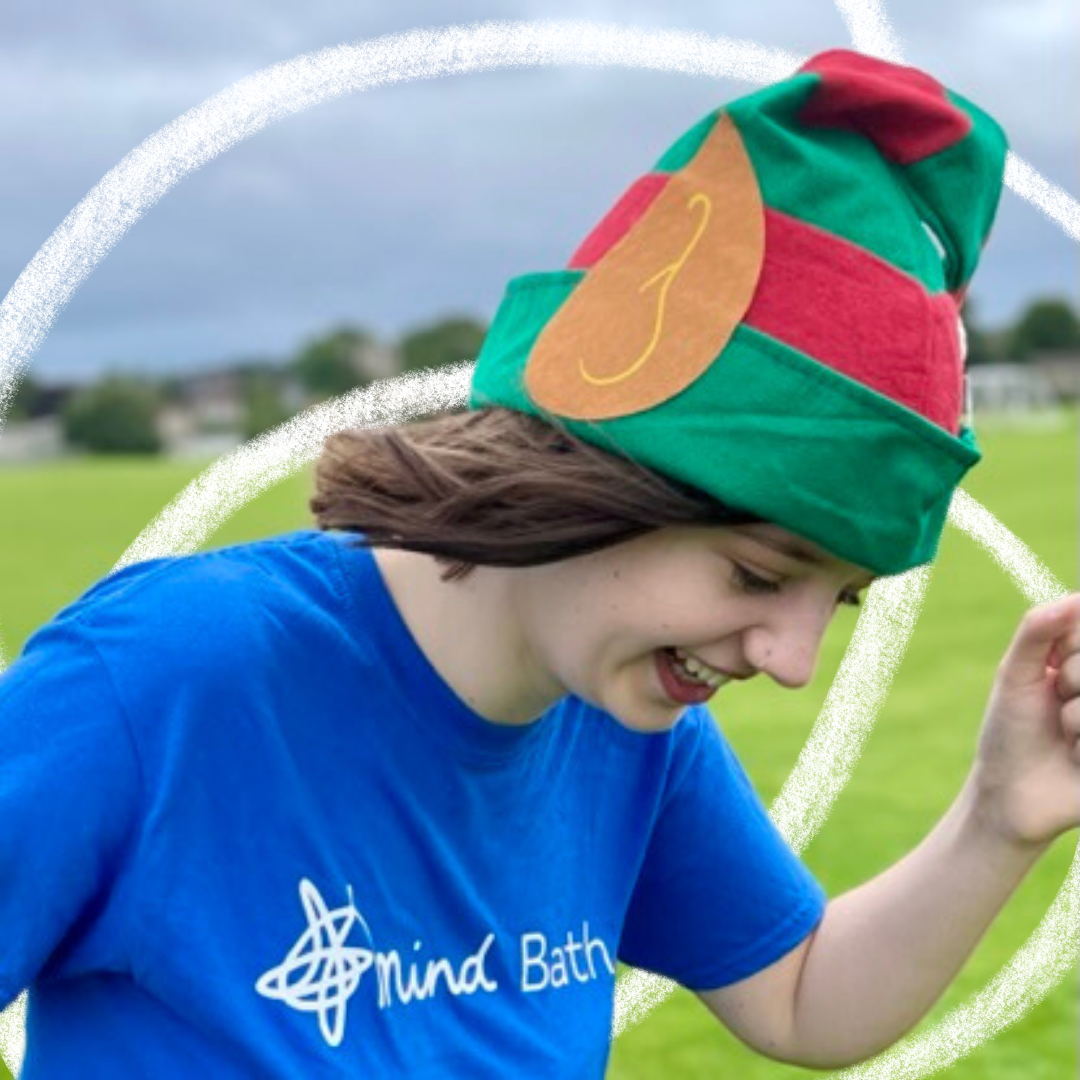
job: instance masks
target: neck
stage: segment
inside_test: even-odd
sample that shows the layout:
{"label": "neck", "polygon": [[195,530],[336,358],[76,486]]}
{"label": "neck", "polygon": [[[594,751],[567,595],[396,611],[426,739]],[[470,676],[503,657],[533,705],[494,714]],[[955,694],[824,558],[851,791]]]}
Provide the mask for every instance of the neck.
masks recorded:
{"label": "neck", "polygon": [[463,702],[488,721],[499,724],[524,724],[536,720],[567,691],[541,670],[527,645],[515,602],[513,575],[523,571],[478,565],[464,580],[448,582],[439,577],[445,568],[429,555],[396,549],[377,548],[372,551],[384,581],[405,624],[432,667]]}

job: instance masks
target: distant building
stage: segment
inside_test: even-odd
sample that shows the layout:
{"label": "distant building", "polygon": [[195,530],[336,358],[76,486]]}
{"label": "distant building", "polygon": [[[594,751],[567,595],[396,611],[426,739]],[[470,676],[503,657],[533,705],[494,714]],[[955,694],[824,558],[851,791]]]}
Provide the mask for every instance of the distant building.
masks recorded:
{"label": "distant building", "polygon": [[60,384],[46,385],[38,384],[37,391],[32,397],[28,414],[24,418],[14,419],[8,414],[0,430],[0,465],[61,457],[70,452],[64,441],[60,414],[67,398],[80,388],[72,384]]}
{"label": "distant building", "polygon": [[176,459],[195,458],[219,458],[231,452],[244,442],[241,432],[199,433],[195,432],[184,436],[166,440],[164,452],[168,457]]}
{"label": "distant building", "polygon": [[300,383],[290,376],[280,388],[281,400],[284,407],[290,414],[296,414],[308,406],[308,394]]}
{"label": "distant building", "polygon": [[39,385],[37,393],[29,411],[29,418],[52,417],[62,412],[64,406],[68,398],[78,391],[81,387],[69,384],[55,384],[51,385]]}
{"label": "distant building", "polygon": [[184,405],[168,405],[158,414],[157,427],[164,443],[163,452],[170,457],[190,457],[219,456],[233,449],[243,441],[238,420],[235,427],[225,408],[197,412]]}
{"label": "distant building", "polygon": [[1037,352],[1028,360],[1028,366],[1045,378],[1053,388],[1059,400],[1073,402],[1080,401],[1080,352],[1057,352]]}
{"label": "distant building", "polygon": [[[186,414],[186,421],[192,430],[203,432],[233,430],[240,431],[243,426],[245,409],[241,375],[232,371],[212,371],[184,376],[179,380],[180,402],[176,409]],[[175,417],[167,423],[177,424],[182,423]]]}
{"label": "distant building", "polygon": [[[289,416],[300,412],[310,404],[310,396],[287,368],[259,365],[257,371],[250,368],[235,368],[182,376],[175,380],[176,400],[159,414],[159,427],[166,445],[166,453],[172,457],[203,457],[224,455],[243,443],[248,406],[245,389],[247,377],[257,373],[269,375],[277,386],[282,405]],[[383,360],[379,355],[364,358],[376,365]]]}
{"label": "distant building", "polygon": [[0,466],[10,464],[66,456],[69,452],[64,440],[61,423],[54,415],[19,421],[8,420],[0,432]]}
{"label": "distant building", "polygon": [[[171,457],[219,457],[243,444],[248,405],[245,388],[253,369],[249,364],[182,374],[169,379],[171,390],[156,419],[164,444],[164,453]],[[65,445],[61,413],[67,398],[85,387],[81,385],[40,385],[32,413],[24,420],[8,419],[0,431],[0,464],[46,459],[83,453]],[[400,371],[400,356],[396,348],[373,341],[358,343],[351,361],[365,381],[378,380],[396,376]],[[254,365],[273,379],[285,411],[291,416],[307,408],[316,400],[286,367],[270,363]]]}
{"label": "distant building", "polygon": [[1043,427],[1057,427],[1063,424],[1065,419],[1059,396],[1050,380],[1040,371],[1029,364],[1013,363],[975,365],[967,370],[975,427],[978,431],[980,420],[988,418],[1012,425]]}
{"label": "distant building", "polygon": [[401,357],[397,348],[372,340],[359,343],[353,356],[353,364],[361,375],[372,381],[391,378],[399,374],[401,370]]}
{"label": "distant building", "polygon": [[1028,411],[1055,406],[1058,396],[1051,382],[1039,371],[1027,364],[1012,363],[978,364],[967,370],[974,412]]}

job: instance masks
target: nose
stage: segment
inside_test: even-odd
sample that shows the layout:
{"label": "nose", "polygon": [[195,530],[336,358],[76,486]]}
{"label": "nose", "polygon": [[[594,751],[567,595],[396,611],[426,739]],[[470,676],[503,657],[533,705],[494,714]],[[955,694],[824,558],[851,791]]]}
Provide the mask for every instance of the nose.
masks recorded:
{"label": "nose", "polygon": [[784,688],[795,689],[805,687],[813,679],[825,632],[835,612],[835,602],[829,607],[824,606],[819,597],[794,602],[775,612],[772,621],[753,626],[745,631],[743,646],[747,662],[756,670],[768,675]]}

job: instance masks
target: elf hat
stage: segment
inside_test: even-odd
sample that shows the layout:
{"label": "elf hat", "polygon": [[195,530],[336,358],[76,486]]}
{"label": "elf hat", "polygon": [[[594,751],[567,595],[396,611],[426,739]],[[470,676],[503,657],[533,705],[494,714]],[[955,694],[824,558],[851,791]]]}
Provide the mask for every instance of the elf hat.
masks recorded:
{"label": "elf hat", "polygon": [[1001,128],[979,108],[920,71],[842,49],[813,56],[794,76],[715,110],[687,131],[632,185],[579,247],[566,270],[526,274],[510,281],[475,365],[468,407],[502,406],[536,415],[582,439],[805,536],[837,556],[882,574],[896,574],[934,560],[953,491],[981,455],[964,406],[964,356],[958,312],[1000,200],[1007,143]]}

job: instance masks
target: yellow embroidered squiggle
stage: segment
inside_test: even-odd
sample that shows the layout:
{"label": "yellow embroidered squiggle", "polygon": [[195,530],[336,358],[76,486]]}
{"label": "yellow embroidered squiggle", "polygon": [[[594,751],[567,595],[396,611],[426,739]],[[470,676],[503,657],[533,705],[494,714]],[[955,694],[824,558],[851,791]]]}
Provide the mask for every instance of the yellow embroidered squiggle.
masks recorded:
{"label": "yellow embroidered squiggle", "polygon": [[704,205],[704,214],[693,237],[679,258],[651,277],[639,287],[638,292],[643,293],[658,281],[665,279],[660,291],[652,337],[642,354],[625,370],[613,376],[603,377],[592,376],[585,370],[585,361],[579,360],[579,371],[582,378],[595,386],[609,385],[622,381],[632,376],[644,365],[655,350],[661,335],[665,316],[667,292],[704,234],[712,211],[712,201],[705,193],[697,192],[687,202],[687,209],[693,209],[696,203]]}

